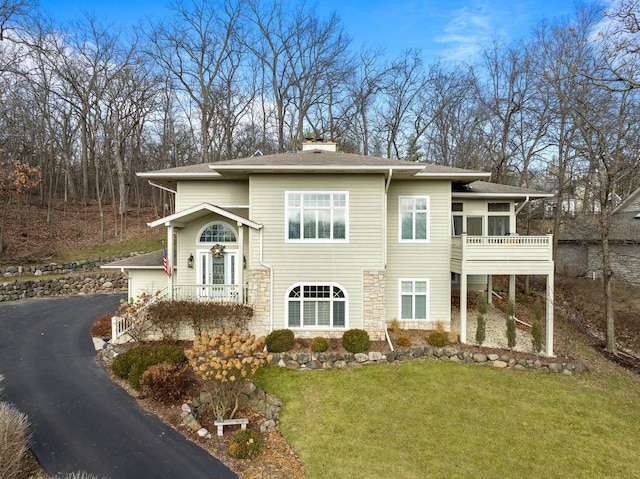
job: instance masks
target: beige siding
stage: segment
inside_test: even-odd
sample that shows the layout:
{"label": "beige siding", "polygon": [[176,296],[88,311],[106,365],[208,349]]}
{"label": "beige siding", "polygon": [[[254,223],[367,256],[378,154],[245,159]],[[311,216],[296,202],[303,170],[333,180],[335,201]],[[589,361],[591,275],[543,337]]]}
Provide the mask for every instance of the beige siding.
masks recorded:
{"label": "beige siding", "polygon": [[232,180],[209,180],[207,181],[183,181],[178,183],[176,198],[176,211],[178,212],[200,204],[206,202],[220,207],[241,206],[246,206],[248,203],[249,189],[248,182],[244,180],[230,181]]}
{"label": "beige siding", "polygon": [[[426,328],[434,328],[437,321],[442,321],[448,330],[450,322],[451,281],[450,274],[451,209],[451,182],[443,181],[420,182],[416,181],[396,181],[391,184],[388,196],[388,226],[387,230],[388,250],[386,284],[387,304],[387,320],[400,319],[399,302],[399,279],[429,279],[430,286],[428,322],[413,322],[407,327]],[[429,216],[430,239],[428,243],[419,242],[409,243],[399,241],[399,196],[429,196]]]}
{"label": "beige siding", "polygon": [[168,279],[164,271],[160,269],[154,270],[128,270],[126,271],[129,278],[129,297],[131,298],[139,296],[143,293],[154,294],[159,291],[167,288],[168,284]]}
{"label": "beige siding", "polygon": [[[285,328],[285,297],[288,289],[296,283],[336,283],[343,287],[348,296],[348,328],[363,328],[363,271],[384,269],[383,245],[384,175],[260,175],[252,177],[250,207],[253,220],[263,225],[263,262],[273,268],[273,313],[274,329]],[[285,195],[287,191],[309,192],[314,191],[348,191],[348,242],[310,243],[285,243]],[[252,267],[259,267],[260,233],[252,230],[250,234]]]}

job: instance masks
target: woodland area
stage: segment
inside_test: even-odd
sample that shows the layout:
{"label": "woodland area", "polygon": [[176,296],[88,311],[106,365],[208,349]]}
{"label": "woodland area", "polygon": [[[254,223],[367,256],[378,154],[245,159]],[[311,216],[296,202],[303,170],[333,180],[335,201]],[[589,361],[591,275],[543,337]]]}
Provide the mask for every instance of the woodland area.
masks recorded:
{"label": "woodland area", "polygon": [[[30,196],[54,222],[53,208],[61,204],[97,207],[101,224],[100,241],[105,239],[104,209],[109,209],[119,220],[111,225],[114,236],[122,236],[128,210],[151,206],[161,213],[172,197],[136,178],[136,172],[250,156],[258,150],[265,154],[296,150],[306,136],[335,140],[341,151],[490,171],[493,181],[556,192],[559,199],[580,194],[583,213],[599,214],[605,258],[605,284],[610,280],[606,256],[608,213],[615,202],[640,186],[639,116],[640,0],[620,0],[605,4],[577,5],[572,17],[541,22],[519,42],[505,44],[498,39],[471,63],[453,63],[444,58],[427,63],[421,51],[407,50],[394,59],[374,45],[353,45],[337,13],[321,18],[308,3],[277,0],[176,0],[170,3],[171,14],[158,23],[143,22],[126,32],[107,20],[88,15],[72,23],[58,24],[39,10],[35,0],[0,0],[0,211],[0,253],[8,203],[25,197],[27,184],[14,181],[15,171],[21,167],[37,168],[41,177]],[[563,217],[562,202],[557,200],[551,214],[556,232]]]}

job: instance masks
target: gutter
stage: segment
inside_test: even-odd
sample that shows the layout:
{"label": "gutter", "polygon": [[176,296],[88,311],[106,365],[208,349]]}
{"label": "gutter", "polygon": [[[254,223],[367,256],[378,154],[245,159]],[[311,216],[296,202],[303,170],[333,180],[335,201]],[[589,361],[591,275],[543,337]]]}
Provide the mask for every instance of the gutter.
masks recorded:
{"label": "gutter", "polygon": [[274,274],[273,267],[265,263],[263,257],[263,230],[264,229],[260,228],[259,243],[260,254],[259,261],[260,265],[268,269],[269,270],[270,284],[270,291],[269,320],[269,332],[273,332],[273,324],[274,284]]}
{"label": "gutter", "polygon": [[152,186],[169,192],[174,194],[178,193],[176,191],[169,188],[153,182],[154,181],[148,180],[148,183]]}

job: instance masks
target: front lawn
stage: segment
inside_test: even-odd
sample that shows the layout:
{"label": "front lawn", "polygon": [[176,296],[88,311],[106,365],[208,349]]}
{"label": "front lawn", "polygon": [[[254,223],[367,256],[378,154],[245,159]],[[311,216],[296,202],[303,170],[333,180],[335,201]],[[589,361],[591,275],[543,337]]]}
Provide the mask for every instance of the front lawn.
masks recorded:
{"label": "front lawn", "polygon": [[579,378],[427,361],[418,361],[345,370],[313,371],[295,371],[274,367],[263,369],[255,380],[262,388],[284,399],[279,428],[302,460],[308,479],[374,478],[379,477],[412,478],[438,477],[509,478],[605,478],[640,477],[640,463],[637,459],[640,448],[640,382],[625,374],[603,377],[588,374]]}

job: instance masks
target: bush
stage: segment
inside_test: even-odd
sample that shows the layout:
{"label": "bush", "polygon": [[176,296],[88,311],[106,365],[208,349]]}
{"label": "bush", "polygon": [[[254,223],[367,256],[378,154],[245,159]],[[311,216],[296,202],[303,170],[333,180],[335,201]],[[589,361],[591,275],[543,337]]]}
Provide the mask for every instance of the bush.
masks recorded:
{"label": "bush", "polygon": [[447,342],[446,334],[444,332],[440,331],[436,331],[429,334],[428,339],[428,343],[433,346],[436,347],[442,347],[446,346]]}
{"label": "bush", "polygon": [[325,338],[321,337],[317,337],[312,340],[311,347],[312,351],[317,353],[321,352],[325,352],[329,348],[329,344],[327,340]]}
{"label": "bush", "polygon": [[204,386],[212,397],[211,407],[215,416],[222,415],[225,419],[233,418],[239,404],[239,395],[244,382],[254,376],[259,367],[268,363],[272,358],[264,350],[265,343],[263,338],[257,338],[249,332],[239,329],[226,329],[221,332],[208,333],[204,332],[194,340],[192,349],[188,349],[185,353],[193,370],[204,382]]}
{"label": "bush", "polygon": [[0,402],[0,477],[4,479],[10,479],[22,477],[22,469],[23,461],[29,449],[29,424],[28,417],[22,413],[14,406],[5,402]]}
{"label": "bush", "polygon": [[295,342],[293,330],[287,329],[273,330],[265,339],[265,343],[268,351],[278,353],[289,351],[294,348]]}
{"label": "bush", "polygon": [[188,364],[178,365],[167,363],[160,363],[147,368],[140,379],[142,391],[146,396],[163,403],[173,403],[183,399],[189,395],[189,390],[195,382],[193,372]]}
{"label": "bush", "polygon": [[248,428],[244,430],[241,430],[234,434],[229,443],[228,452],[231,457],[238,459],[252,459],[258,454],[262,446],[262,442],[256,433]]}
{"label": "bush", "polygon": [[369,336],[367,332],[361,329],[352,329],[344,332],[342,339],[342,344],[344,348],[349,352],[354,353],[364,353],[369,349],[370,345],[370,340]]}
{"label": "bush", "polygon": [[506,322],[507,329],[506,333],[507,337],[507,344],[509,349],[513,349],[516,344],[516,330],[515,311],[515,307],[513,302],[509,302],[508,307],[508,316]]}
{"label": "bush", "polygon": [[111,337],[112,333],[112,323],[111,319],[116,313],[109,313],[99,316],[89,330],[92,337],[107,338]]}
{"label": "bush", "polygon": [[478,345],[480,347],[485,340],[486,336],[486,321],[483,313],[479,313],[477,317],[477,326],[475,338]]}
{"label": "bush", "polygon": [[112,366],[112,372],[118,377],[122,379],[126,379],[135,390],[140,391],[141,387],[140,381],[143,374],[149,366],[159,364],[164,362],[177,365],[185,362],[186,358],[181,347],[172,345],[147,346],[139,345],[117,356],[114,360]]}
{"label": "bush", "polygon": [[411,340],[408,336],[402,335],[396,339],[396,342],[397,346],[404,347],[410,347],[412,343],[411,344]]}
{"label": "bush", "polygon": [[541,321],[537,319],[535,319],[532,326],[532,344],[533,348],[536,353],[540,353],[542,350],[542,336],[543,336],[542,332]]}

